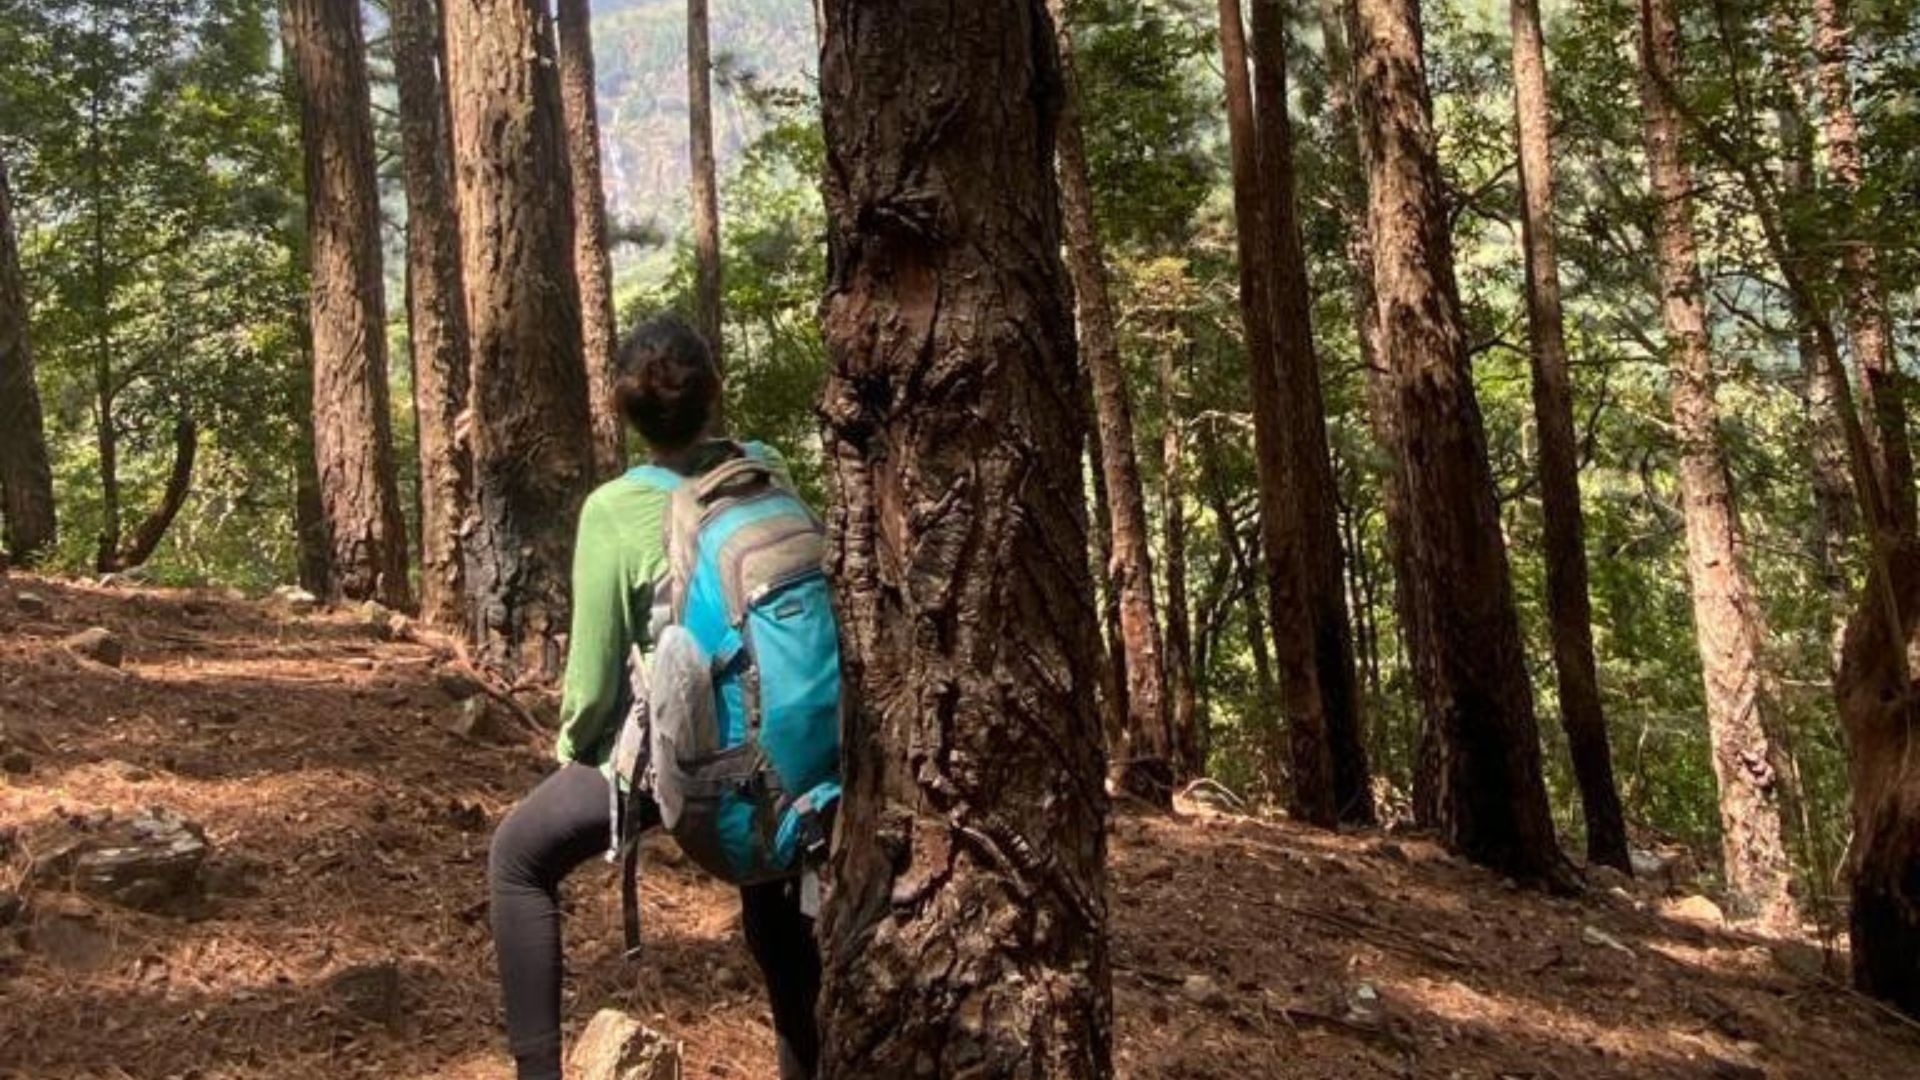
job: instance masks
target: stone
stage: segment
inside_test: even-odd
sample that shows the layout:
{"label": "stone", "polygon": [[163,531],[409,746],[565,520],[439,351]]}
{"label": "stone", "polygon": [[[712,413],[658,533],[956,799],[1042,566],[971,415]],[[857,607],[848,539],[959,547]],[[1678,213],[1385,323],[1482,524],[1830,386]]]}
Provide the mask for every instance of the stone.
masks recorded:
{"label": "stone", "polygon": [[0,770],[11,775],[26,775],[32,772],[33,766],[33,761],[30,755],[23,750],[17,749],[10,749],[0,752]]}
{"label": "stone", "polygon": [[596,1014],[577,1040],[569,1058],[568,1075],[579,1080],[681,1080],[682,1046],[679,1042],[649,1028],[619,1010],[605,1009]]}
{"label": "stone", "polygon": [[205,892],[201,872],[211,850],[203,830],[196,824],[169,811],[158,808],[135,817],[92,840],[75,857],[72,866],[73,884],[81,892],[138,910],[162,914],[192,914],[200,910]]}
{"label": "stone", "polygon": [[62,643],[68,651],[87,660],[113,668],[120,667],[124,659],[124,648],[119,638],[109,630],[96,626],[67,637]]}
{"label": "stone", "polygon": [[319,598],[312,593],[298,586],[284,585],[275,588],[269,595],[269,604],[290,616],[303,616],[312,614],[319,608]]}
{"label": "stone", "polygon": [[435,674],[435,682],[438,687],[451,701],[458,703],[482,695],[485,689],[479,681],[458,670],[444,669]]}
{"label": "stone", "polygon": [[1631,884],[1631,877],[1610,866],[1596,864],[1588,867],[1585,872],[1586,883],[1593,889],[1605,893],[1617,889],[1626,890]]}
{"label": "stone", "polygon": [[374,963],[354,965],[338,971],[327,980],[327,988],[349,1014],[367,1022],[390,1026],[398,1020],[401,1012],[401,976],[397,965],[391,960]]}
{"label": "stone", "polygon": [[1719,906],[1704,896],[1691,895],[1662,905],[1662,911],[1668,918],[1703,926],[1717,928],[1725,925],[1725,915]]}
{"label": "stone", "polygon": [[1582,928],[1582,941],[1589,946],[1610,948],[1629,956],[1634,955],[1632,949],[1612,936],[1592,925],[1587,925]]}
{"label": "stone", "polygon": [[14,599],[16,607],[28,618],[41,619],[47,618],[51,612],[51,607],[47,600],[38,594],[30,592],[17,593]]}
{"label": "stone", "polygon": [[1196,1006],[1206,1007],[1216,1004],[1225,996],[1217,983],[1209,976],[1202,974],[1194,974],[1186,977],[1181,986],[1181,995]]}
{"label": "stone", "polygon": [[503,744],[511,742],[511,734],[501,714],[500,707],[486,696],[474,696],[461,701],[448,710],[442,712],[442,726],[451,733],[461,738],[480,743]]}

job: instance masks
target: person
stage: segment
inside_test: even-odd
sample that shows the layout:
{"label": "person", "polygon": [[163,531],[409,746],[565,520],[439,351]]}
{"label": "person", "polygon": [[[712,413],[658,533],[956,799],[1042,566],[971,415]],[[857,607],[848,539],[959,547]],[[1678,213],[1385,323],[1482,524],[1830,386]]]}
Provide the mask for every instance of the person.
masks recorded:
{"label": "person", "polygon": [[[571,632],[556,753],[560,766],[510,813],[493,836],[489,866],[492,923],[510,1047],[521,1080],[559,1080],[562,1058],[560,1029],[562,953],[558,889],[572,869],[610,848],[610,757],[626,709],[627,660],[635,645],[643,647],[653,585],[666,571],[664,524],[670,496],[637,476],[625,475],[598,487],[581,509],[574,557]],[[682,320],[667,316],[641,326],[624,343],[618,358],[617,402],[657,464],[688,478],[744,452],[742,446],[710,435],[723,384],[704,340]],[[740,889],[742,923],[748,947],[764,975],[772,1007],[782,1080],[811,1077],[819,1049],[814,1013],[822,968],[810,918],[802,913],[798,883],[787,879]],[[645,806],[641,820],[657,820],[657,811]]]}

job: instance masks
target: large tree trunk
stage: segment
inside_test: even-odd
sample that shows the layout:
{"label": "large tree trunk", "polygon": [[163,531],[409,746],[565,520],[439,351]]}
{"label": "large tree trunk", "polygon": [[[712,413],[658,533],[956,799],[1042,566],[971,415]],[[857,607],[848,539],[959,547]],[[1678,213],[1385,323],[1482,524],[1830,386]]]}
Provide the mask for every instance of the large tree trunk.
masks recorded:
{"label": "large tree trunk", "polygon": [[711,99],[710,23],[707,0],[687,0],[688,79],[691,171],[691,200],[695,262],[695,302],[697,326],[708,344],[716,363],[724,368],[721,251],[717,177]]}
{"label": "large tree trunk", "polygon": [[1250,371],[1268,615],[1274,633],[1283,711],[1287,720],[1292,782],[1289,809],[1296,818],[1330,826],[1338,820],[1332,749],[1316,647],[1312,575],[1294,489],[1291,422],[1276,356],[1273,206],[1263,177],[1245,32],[1238,0],[1218,0],[1219,31],[1226,88],[1239,266],[1240,298]]}
{"label": "large tree trunk", "polygon": [[1110,575],[1112,560],[1111,510],[1106,478],[1101,466],[1102,453],[1097,425],[1089,425],[1087,436],[1088,475],[1093,499],[1092,516],[1089,524],[1090,568],[1099,605],[1102,668],[1096,691],[1109,759],[1110,775],[1125,772],[1129,708],[1127,684],[1127,661],[1119,600]]}
{"label": "large tree trunk", "polygon": [[1331,796],[1338,820],[1356,825],[1374,821],[1370,774],[1364,738],[1337,512],[1337,495],[1312,325],[1312,299],[1295,195],[1292,127],[1287,104],[1285,20],[1280,0],[1253,0],[1252,56],[1261,185],[1265,197],[1267,242],[1273,245],[1270,307],[1289,460],[1289,485],[1298,538],[1306,565],[1317,678],[1332,770]]}
{"label": "large tree trunk", "polygon": [[1713,764],[1718,783],[1726,878],[1737,914],[1775,921],[1790,917],[1789,868],[1783,837],[1779,776],[1763,716],[1766,695],[1761,650],[1764,635],[1761,612],[1741,560],[1741,540],[1730,473],[1719,439],[1715,381],[1691,217],[1691,176],[1682,151],[1683,122],[1676,92],[1680,55],[1678,24],[1669,0],[1640,0],[1642,84],[1650,181],[1658,205],[1657,242],[1664,317],[1672,369],[1670,395],[1679,450],[1678,468],[1685,514],[1696,635],[1702,663]]}
{"label": "large tree trunk", "polygon": [[461,540],[471,499],[471,459],[458,422],[468,398],[470,352],[460,268],[459,232],[454,210],[439,15],[436,0],[389,0],[398,93],[407,214],[407,285],[420,481],[420,613],[426,621],[445,626],[460,626],[464,617],[464,570]]}
{"label": "large tree trunk", "polygon": [[[1099,467],[1106,487],[1111,531],[1109,578],[1119,606],[1127,685],[1127,720],[1123,762],[1117,778],[1123,791],[1156,805],[1169,806],[1176,773],[1176,756],[1164,679],[1162,631],[1156,614],[1147,514],[1137,458],[1131,406],[1095,216],[1089,170],[1078,113],[1070,31],[1059,21],[1058,38],[1065,94],[1058,124],[1058,168],[1067,257],[1077,305],[1082,357],[1090,379],[1098,427]],[[1049,4],[1056,20],[1064,20],[1060,0]]]}
{"label": "large tree trunk", "polygon": [[821,53],[831,273],[823,320],[832,363],[824,407],[829,467],[835,493],[833,570],[844,616],[847,784],[833,894],[825,914],[825,1076],[1094,1078],[1110,1074],[1111,1010],[1105,924],[1103,752],[1093,694],[1098,669],[1080,461],[1085,429],[1052,168],[1054,123],[1061,91],[1051,26],[1042,0],[905,0],[878,7],[864,0],[827,0]]}
{"label": "large tree trunk", "polygon": [[1535,716],[1480,411],[1471,378],[1423,59],[1418,0],[1352,0],[1359,111],[1369,178],[1371,236],[1375,246],[1377,303],[1385,355],[1391,366],[1409,513],[1412,626],[1434,662],[1421,674],[1421,696],[1439,755],[1435,812],[1443,841],[1470,858],[1523,878],[1555,880],[1564,876],[1543,782]]}
{"label": "large tree trunk", "polygon": [[558,674],[568,621],[569,564],[577,510],[595,476],[573,257],[570,187],[551,28],[541,0],[446,0],[445,29],[463,275],[473,358],[470,409],[476,519],[466,547],[471,627],[488,661],[512,672]]}
{"label": "large tree trunk", "polygon": [[594,462],[597,475],[604,478],[618,473],[625,464],[624,425],[614,394],[617,329],[613,298],[609,240],[601,165],[590,0],[557,0],[557,39],[562,106],[566,132],[575,233],[573,258],[580,299],[580,316],[591,416]]}
{"label": "large tree trunk", "polygon": [[55,502],[32,352],[30,347],[28,309],[21,275],[6,162],[0,159],[0,517],[4,518],[5,553],[17,564],[30,564],[52,544],[56,534]]}
{"label": "large tree trunk", "polygon": [[[1411,624],[1417,613],[1408,601],[1412,591],[1412,572],[1409,561],[1411,526],[1408,516],[1404,456],[1399,447],[1392,378],[1385,353],[1374,282],[1375,271],[1363,148],[1354,103],[1356,73],[1348,44],[1352,30],[1344,0],[1319,0],[1319,20],[1328,71],[1328,106],[1342,140],[1334,159],[1338,169],[1351,298],[1364,377],[1365,415],[1374,441],[1386,460],[1380,499],[1386,530],[1386,546],[1394,584],[1393,605],[1403,661],[1417,673],[1433,666],[1435,660],[1423,652],[1427,638]],[[1416,817],[1424,827],[1434,824],[1435,816],[1419,809],[1432,807],[1432,800],[1415,799]]]}
{"label": "large tree trunk", "polygon": [[1588,861],[1630,872],[1625,824],[1614,777],[1609,740],[1599,690],[1594,647],[1570,369],[1563,320],[1553,215],[1554,182],[1550,138],[1551,122],[1543,38],[1537,0],[1511,0],[1512,42],[1534,404],[1539,444],[1539,468],[1550,623],[1562,718],[1585,815]]}
{"label": "large tree trunk", "polygon": [[1207,770],[1208,727],[1199,707],[1194,675],[1194,652],[1187,588],[1187,528],[1185,504],[1185,426],[1180,397],[1181,378],[1176,350],[1186,349],[1185,341],[1167,341],[1159,348],[1157,372],[1163,412],[1161,508],[1165,554],[1166,607],[1165,666],[1171,705],[1170,717],[1177,768],[1182,776],[1204,776]]}
{"label": "large tree trunk", "polygon": [[[1912,531],[1916,523],[1915,479],[1902,379],[1894,349],[1885,292],[1875,247],[1864,235],[1865,222],[1850,213],[1842,255],[1842,282],[1853,355],[1863,384],[1872,421],[1868,433],[1889,525],[1900,531]],[[1849,70],[1851,43],[1846,0],[1814,0],[1814,42],[1823,107],[1825,139],[1830,172],[1848,204],[1857,202],[1865,178]]]}
{"label": "large tree trunk", "polygon": [[398,609],[411,606],[405,524],[397,489],[392,448],[378,195],[367,76],[359,6],[354,0],[283,0],[282,36],[299,101],[304,152],[314,369],[313,408],[316,460],[331,552],[333,597],[354,600],[372,599]]}

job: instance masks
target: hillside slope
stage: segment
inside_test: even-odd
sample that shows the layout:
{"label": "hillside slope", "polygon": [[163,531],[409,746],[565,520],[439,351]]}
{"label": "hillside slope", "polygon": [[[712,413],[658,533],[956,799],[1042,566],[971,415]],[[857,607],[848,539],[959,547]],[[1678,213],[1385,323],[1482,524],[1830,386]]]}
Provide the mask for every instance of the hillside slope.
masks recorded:
{"label": "hillside slope", "polygon": [[[499,733],[453,734],[462,679],[452,658],[353,614],[291,616],[230,595],[108,588],[17,577],[0,579],[0,1044],[0,1076],[47,1078],[507,1077],[486,920],[484,858],[490,828],[547,767],[538,737],[497,715]],[[1414,838],[1319,832],[1191,807],[1175,817],[1123,816],[1114,824],[1112,914],[1118,1076],[1132,1078],[1534,1077],[1807,1078],[1920,1076],[1917,1030],[1834,985],[1811,943],[1757,941],[1679,918],[1686,908],[1647,892],[1555,899],[1516,890]],[[606,867],[588,866],[572,885],[570,1024],[617,1004],[687,1042],[689,1078],[772,1076],[771,1036],[729,894],[652,846],[644,884],[647,956],[635,965],[620,959],[615,896]],[[202,871],[206,895],[183,895],[171,914],[145,914],[83,895],[60,853],[71,843],[121,827],[155,806],[199,824],[214,852]],[[119,668],[76,657],[62,640],[95,625],[113,633],[127,655]]]}

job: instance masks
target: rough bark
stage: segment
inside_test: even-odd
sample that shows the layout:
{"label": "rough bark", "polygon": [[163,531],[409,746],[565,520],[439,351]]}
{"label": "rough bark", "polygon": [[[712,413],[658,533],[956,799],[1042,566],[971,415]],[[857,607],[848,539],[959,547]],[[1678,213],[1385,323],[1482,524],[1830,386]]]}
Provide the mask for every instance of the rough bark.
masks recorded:
{"label": "rough bark", "polygon": [[1252,0],[1252,60],[1262,192],[1265,198],[1267,242],[1272,245],[1271,306],[1281,400],[1279,406],[1285,425],[1294,526],[1309,576],[1307,586],[1321,709],[1331,766],[1331,796],[1338,821],[1369,825],[1374,819],[1370,774],[1365,746],[1352,635],[1345,598],[1345,573],[1337,514],[1337,495],[1312,323],[1312,297],[1296,199],[1292,127],[1288,109],[1285,20],[1280,0]]}
{"label": "rough bark", "polygon": [[[1850,921],[1851,958],[1854,984],[1862,991],[1888,1001],[1913,1016],[1920,1017],[1920,775],[1910,766],[1920,741],[1920,684],[1912,676],[1920,661],[1920,547],[1909,533],[1885,568],[1875,566],[1848,627],[1835,691],[1848,742],[1853,826]],[[1885,608],[1889,595],[1899,609],[1898,636]]]}
{"label": "rough bark", "polygon": [[1180,400],[1180,370],[1175,345],[1167,343],[1158,352],[1157,372],[1163,412],[1161,510],[1165,561],[1163,569],[1166,583],[1165,634],[1165,667],[1171,707],[1170,714],[1177,771],[1183,776],[1205,776],[1209,741],[1206,722],[1200,712],[1194,676],[1194,653],[1187,588],[1187,528],[1185,502],[1185,423]]}
{"label": "rough bark", "polygon": [[558,674],[568,619],[567,595],[573,526],[594,472],[574,266],[570,188],[552,30],[541,0],[447,0],[444,15],[462,263],[472,354],[470,421],[476,519],[466,546],[470,625],[486,659],[512,673]]}
{"label": "rough bark", "polygon": [[[1404,598],[1410,595],[1412,578],[1407,556],[1411,527],[1408,517],[1403,460],[1393,404],[1392,375],[1387,365],[1375,293],[1373,247],[1368,216],[1368,193],[1358,121],[1353,105],[1355,70],[1348,43],[1352,33],[1344,0],[1319,0],[1319,19],[1329,76],[1328,105],[1341,140],[1334,158],[1338,171],[1351,297],[1364,376],[1365,416],[1375,444],[1385,459],[1380,498],[1386,529],[1386,545],[1394,586],[1393,606],[1402,656],[1417,672],[1433,660],[1414,649],[1427,640],[1409,623],[1416,613]],[[1419,815],[1421,825],[1432,825],[1432,816]]]}
{"label": "rough bark", "polygon": [[6,553],[16,565],[30,565],[56,539],[56,511],[40,401],[29,334],[29,311],[20,269],[7,167],[0,159],[0,517],[5,521],[4,544]]}
{"label": "rough bark", "polygon": [[1471,377],[1422,52],[1418,0],[1351,0],[1359,112],[1369,179],[1370,229],[1376,258],[1376,293],[1384,352],[1391,368],[1408,502],[1412,624],[1434,662],[1420,679],[1420,696],[1439,756],[1434,808],[1443,841],[1470,858],[1525,879],[1556,881],[1565,878],[1543,783],[1534,710],[1481,417]]}
{"label": "rough bark", "polygon": [[1658,206],[1657,251],[1671,371],[1670,396],[1679,451],[1678,471],[1683,500],[1696,637],[1701,657],[1714,770],[1718,781],[1726,878],[1737,914],[1775,921],[1790,917],[1789,868],[1783,836],[1779,777],[1763,714],[1766,702],[1761,650],[1764,634],[1760,609],[1741,560],[1741,535],[1730,474],[1719,438],[1715,380],[1691,216],[1691,175],[1682,151],[1683,119],[1672,90],[1678,85],[1680,50],[1678,26],[1670,0],[1640,0],[1642,93],[1651,186]]}
{"label": "rough bark", "polygon": [[1533,397],[1539,447],[1539,470],[1550,625],[1561,715],[1584,811],[1588,860],[1630,873],[1626,830],[1613,770],[1611,750],[1599,692],[1579,481],[1578,445],[1573,416],[1573,390],[1566,342],[1556,248],[1551,127],[1544,44],[1537,0],[1512,0],[1510,7],[1526,273]]}
{"label": "rough bark", "polygon": [[697,326],[709,345],[716,362],[724,367],[722,291],[723,287],[718,196],[711,99],[710,25],[707,0],[687,0],[688,81],[691,171],[691,201],[695,263],[695,305]]}
{"label": "rough bark", "polygon": [[1042,0],[905,0],[878,8],[862,0],[826,2],[821,78],[826,137],[830,272],[823,322],[832,364],[823,409],[834,498],[832,570],[841,602],[848,711],[846,795],[832,897],[825,912],[825,1077],[1103,1077],[1110,1073],[1111,1009],[1105,927],[1103,755],[1093,693],[1098,668],[1080,462],[1085,428],[1052,168],[1059,85],[1052,29]]}
{"label": "rough bark", "polygon": [[1338,820],[1333,759],[1316,645],[1312,577],[1292,476],[1291,422],[1276,356],[1277,342],[1272,208],[1263,174],[1246,37],[1238,0],[1219,0],[1219,31],[1226,84],[1242,315],[1247,345],[1254,421],[1267,618],[1273,631],[1282,709],[1287,720],[1291,781],[1289,811],[1298,819],[1330,826]]}
{"label": "rough bark", "polygon": [[468,397],[470,351],[460,267],[459,230],[454,208],[438,5],[432,0],[389,0],[397,83],[407,221],[408,327],[412,362],[420,480],[420,608],[424,620],[444,626],[460,626],[464,618],[464,568],[461,539],[471,500],[471,458],[458,425]]}
{"label": "rough bark", "polygon": [[[1164,677],[1163,639],[1157,615],[1147,513],[1137,457],[1131,405],[1095,214],[1089,170],[1077,106],[1070,31],[1058,21],[1058,40],[1065,94],[1057,127],[1058,175],[1068,263],[1077,307],[1081,354],[1092,388],[1100,454],[1097,460],[1107,494],[1111,536],[1108,577],[1118,603],[1127,683],[1126,739],[1116,777],[1123,791],[1157,805],[1169,806],[1178,766]],[[1049,4],[1055,20],[1062,19],[1060,0]]]}
{"label": "rough bark", "polygon": [[313,409],[315,453],[331,555],[331,596],[338,599],[375,600],[397,609],[411,606],[405,525],[396,484],[392,446],[378,196],[367,74],[358,3],[351,0],[283,0],[281,31],[300,107],[310,264],[309,298],[313,347]]}
{"label": "rough bark", "polygon": [[580,318],[590,406],[595,470],[602,479],[617,474],[625,464],[624,423],[614,398],[615,364],[618,332],[613,298],[609,238],[602,171],[589,0],[557,0],[557,40],[562,107],[565,125],[575,231],[574,264],[580,299]]}
{"label": "rough bark", "polygon": [[[1868,429],[1874,464],[1890,526],[1902,532],[1913,530],[1916,520],[1915,478],[1902,381],[1893,342],[1885,288],[1875,247],[1864,235],[1866,223],[1850,212],[1842,252],[1842,283],[1850,340],[1871,419]],[[1845,203],[1856,210],[1865,176],[1849,69],[1852,49],[1846,0],[1813,0],[1814,43],[1823,108],[1823,124],[1829,169]]]}

